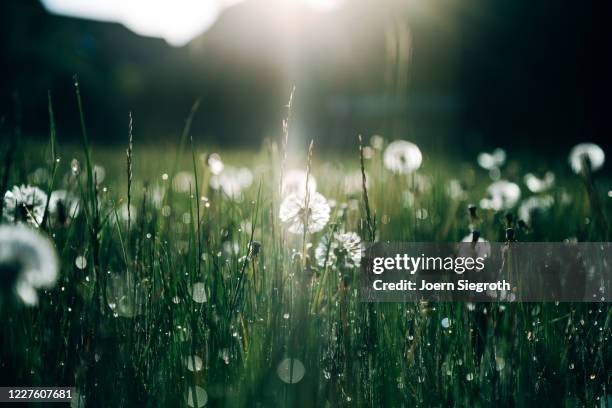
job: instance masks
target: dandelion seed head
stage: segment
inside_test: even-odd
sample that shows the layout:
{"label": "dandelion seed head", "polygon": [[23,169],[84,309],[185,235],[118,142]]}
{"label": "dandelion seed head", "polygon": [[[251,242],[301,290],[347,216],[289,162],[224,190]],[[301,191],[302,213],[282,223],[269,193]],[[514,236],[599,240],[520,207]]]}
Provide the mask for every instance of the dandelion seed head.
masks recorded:
{"label": "dandelion seed head", "polygon": [[225,166],[219,154],[215,153],[211,153],[206,156],[206,165],[207,163],[209,169],[213,175],[220,175],[223,170]]}
{"label": "dandelion seed head", "polygon": [[388,145],[384,152],[383,159],[385,167],[392,172],[398,174],[409,174],[419,169],[422,163],[422,154],[417,145],[411,142],[403,140],[397,140]]}
{"label": "dandelion seed head", "polygon": [[188,193],[195,189],[195,180],[194,175],[190,172],[185,171],[181,171],[175,174],[172,181],[172,187],[175,192],[182,193]]}
{"label": "dandelion seed head", "polygon": [[305,170],[293,169],[288,171],[283,176],[282,192],[284,197],[291,194],[298,194],[302,196],[306,194],[306,183],[308,178],[308,188],[309,194],[314,194],[317,189],[317,184],[316,180],[312,174],[308,175]]}
{"label": "dandelion seed head", "polygon": [[500,180],[492,183],[487,189],[487,194],[488,196],[480,201],[481,208],[494,210],[498,211],[504,209],[509,209],[515,206],[520,199],[521,195],[520,187],[515,183],[505,180]]}
{"label": "dandelion seed head", "polygon": [[362,150],[363,155],[364,159],[369,160],[373,158],[375,153],[375,151],[372,147],[368,146],[364,146]]}
{"label": "dandelion seed head", "polygon": [[49,213],[60,218],[75,218],[78,216],[80,209],[80,199],[73,194],[65,190],[56,190],[51,193],[49,200],[49,208],[48,206]]}
{"label": "dandelion seed head", "polygon": [[446,191],[449,197],[453,200],[459,201],[465,199],[466,193],[463,188],[460,181],[456,179],[452,179],[448,182]]}
{"label": "dandelion seed head", "polygon": [[100,165],[96,164],[97,165],[94,165],[92,169],[94,176],[94,180],[95,180],[97,184],[101,184],[104,180],[106,175],[106,171],[104,167]]}
{"label": "dandelion seed head", "polygon": [[325,235],[321,240],[315,251],[315,257],[320,267],[333,267],[338,266],[346,268],[355,268],[360,266],[362,257],[363,247],[361,240],[358,234],[354,232],[335,232],[330,242],[329,236]]}
{"label": "dandelion seed head", "polygon": [[370,137],[370,144],[373,148],[378,150],[382,150],[384,146],[384,139],[382,136],[378,135],[374,135]]}
{"label": "dandelion seed head", "polygon": [[32,306],[38,302],[37,289],[54,287],[58,274],[58,261],[55,249],[50,240],[39,232],[23,225],[6,225],[0,227],[0,275],[2,275],[2,288],[7,289],[13,287],[18,297],[24,304]]}
{"label": "dandelion seed head", "polygon": [[506,159],[506,153],[502,148],[497,148],[491,153],[484,152],[480,153],[477,157],[477,162],[479,166],[487,170],[497,169],[505,163]]}
{"label": "dandelion seed head", "polygon": [[547,194],[542,196],[532,196],[522,201],[519,207],[518,212],[519,218],[528,223],[529,223],[532,213],[538,211],[543,212],[551,208],[554,204],[554,200],[553,196]]}
{"label": "dandelion seed head", "polygon": [[591,171],[597,171],[602,167],[605,161],[605,154],[601,147],[592,143],[581,143],[572,148],[569,154],[568,161],[572,169],[576,174],[580,174],[583,172],[584,158],[588,158],[591,166]]}
{"label": "dandelion seed head", "polygon": [[545,173],[544,178],[539,178],[532,173],[528,173],[524,176],[524,180],[525,184],[530,191],[534,193],[538,193],[546,191],[550,189],[553,185],[555,180],[555,174],[549,171]]}
{"label": "dandelion seed head", "polygon": [[297,234],[303,234],[305,227],[305,218],[307,218],[307,225],[306,230],[311,233],[321,231],[329,221],[331,209],[325,197],[316,192],[308,196],[308,208],[306,208],[306,199],[305,195],[294,193],[290,194],[283,200],[280,206],[279,215],[280,220],[287,225],[287,229],[290,233]]}
{"label": "dandelion seed head", "polygon": [[244,190],[251,186],[253,179],[252,172],[246,168],[237,168],[226,166],[220,174],[212,176],[209,183],[212,188],[216,190],[222,190],[229,198],[236,199],[241,197]]}
{"label": "dandelion seed head", "polygon": [[37,168],[31,175],[31,179],[34,184],[42,184],[47,183],[50,179],[50,175],[49,171],[45,168]]}
{"label": "dandelion seed head", "polygon": [[71,171],[72,175],[76,177],[77,176],[80,174],[80,166],[79,161],[75,158],[74,157],[71,161],[70,168],[71,166]]}
{"label": "dandelion seed head", "polygon": [[4,198],[4,208],[3,217],[4,221],[11,223],[16,222],[25,222],[33,226],[37,227],[42,223],[45,209],[47,202],[47,194],[38,187],[22,185],[20,186],[14,186],[12,190],[6,191]]}

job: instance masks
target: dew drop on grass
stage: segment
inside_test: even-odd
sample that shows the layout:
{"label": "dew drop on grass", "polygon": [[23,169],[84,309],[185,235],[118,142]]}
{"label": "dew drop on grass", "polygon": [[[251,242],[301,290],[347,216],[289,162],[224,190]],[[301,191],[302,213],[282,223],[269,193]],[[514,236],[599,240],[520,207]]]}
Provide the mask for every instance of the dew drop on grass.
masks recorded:
{"label": "dew drop on grass", "polygon": [[206,288],[203,282],[198,282],[192,285],[190,292],[193,300],[193,301],[197,303],[204,303],[207,301]]}
{"label": "dew drop on grass", "polygon": [[283,317],[286,321],[287,320],[290,318],[290,314],[289,313],[285,313],[284,315],[283,313]]}
{"label": "dew drop on grass", "polygon": [[87,264],[87,261],[85,257],[81,255],[80,255],[76,257],[75,261],[75,265],[78,269],[82,270],[86,268]]}
{"label": "dew drop on grass", "polygon": [[305,368],[302,362],[296,359],[285,358],[278,366],[277,369],[277,373],[281,381],[282,381],[288,384],[294,384],[300,382],[303,378],[305,374]]}
{"label": "dew drop on grass", "polygon": [[445,329],[449,328],[451,324],[450,319],[447,317],[446,317],[442,319],[441,322],[442,327]]}
{"label": "dew drop on grass", "polygon": [[195,355],[194,356],[190,356],[186,357],[185,362],[186,366],[189,371],[194,372],[201,371],[203,368],[203,364],[202,360],[199,356]]}
{"label": "dew drop on grass", "polygon": [[201,387],[196,386],[188,389],[186,393],[185,398],[187,405],[194,408],[199,408],[203,407],[207,404],[208,398],[207,392]]}
{"label": "dew drop on grass", "polygon": [[474,377],[473,374],[474,373],[470,373],[466,374],[466,380],[468,381],[472,381]]}

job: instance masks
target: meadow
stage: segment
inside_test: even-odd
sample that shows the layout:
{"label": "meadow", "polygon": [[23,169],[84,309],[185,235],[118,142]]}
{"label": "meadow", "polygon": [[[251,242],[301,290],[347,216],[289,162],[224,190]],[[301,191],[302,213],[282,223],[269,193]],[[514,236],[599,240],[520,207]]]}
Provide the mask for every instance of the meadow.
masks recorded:
{"label": "meadow", "polygon": [[[56,134],[51,102],[49,143],[7,143],[3,147],[3,195],[2,216],[0,270],[5,275],[0,303],[3,326],[0,336],[3,385],[76,386],[72,407],[168,406],[281,407],[578,406],[601,407],[612,405],[612,310],[607,303],[364,303],[358,298],[361,246],[372,241],[459,242],[463,240],[608,242],[612,202],[609,179],[597,172],[604,159],[592,146],[576,158],[557,157],[544,166],[510,151],[495,150],[470,159],[432,155],[409,142],[368,135],[336,155],[318,152],[316,145],[292,139],[290,123],[279,127],[279,138],[266,141],[259,151],[226,151],[212,148],[189,132],[195,109],[187,119],[179,142],[165,147],[147,145],[126,117],[126,146],[90,145],[84,116],[82,146],[66,143]],[[40,283],[33,277],[19,278],[24,257],[53,277]],[[26,228],[22,253],[11,254],[7,242],[18,236],[12,228]],[[37,249],[28,232],[51,242],[55,255]]]}

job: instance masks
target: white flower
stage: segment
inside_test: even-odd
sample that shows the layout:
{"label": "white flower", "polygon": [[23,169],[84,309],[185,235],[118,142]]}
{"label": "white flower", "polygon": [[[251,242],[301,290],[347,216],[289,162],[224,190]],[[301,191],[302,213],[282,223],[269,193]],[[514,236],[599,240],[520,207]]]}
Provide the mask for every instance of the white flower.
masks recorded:
{"label": "white flower", "polygon": [[152,203],[154,207],[158,209],[162,207],[163,202],[166,192],[165,188],[161,186],[157,185],[156,185],[149,189],[151,203]]}
{"label": "white flower", "polygon": [[315,251],[315,256],[320,267],[332,267],[338,265],[348,268],[355,268],[360,266],[362,255],[362,246],[360,236],[354,232],[338,232],[333,234],[331,241],[327,235],[322,238]]}
{"label": "white flower", "polygon": [[74,218],[78,215],[80,208],[79,209],[80,200],[71,193],[65,190],[56,190],[51,193],[49,201],[49,212],[59,218],[65,219],[69,217]]}
{"label": "white flower", "polygon": [[549,209],[553,206],[554,202],[554,198],[550,195],[544,195],[542,196],[533,196],[528,198],[523,201],[519,207],[518,212],[519,218],[526,222],[529,222],[532,212],[537,211],[544,211]]}
{"label": "white flower", "polygon": [[497,148],[491,153],[484,152],[480,153],[477,157],[477,161],[479,165],[483,168],[487,170],[491,170],[496,169],[500,167],[505,163],[506,159],[506,153],[502,148]]}
{"label": "white flower", "polygon": [[583,172],[583,161],[585,157],[590,161],[591,171],[599,170],[603,165],[605,161],[605,153],[598,145],[591,143],[582,143],[573,147],[570,152],[568,159],[570,166],[575,173],[580,174]]}
{"label": "white flower", "polygon": [[34,226],[38,227],[42,222],[47,201],[47,194],[37,187],[21,185],[21,186],[14,186],[12,190],[7,191],[4,196],[4,210],[3,217],[5,221],[12,222],[18,222],[25,221]]}
{"label": "white flower", "polygon": [[555,179],[555,174],[549,171],[545,173],[543,178],[541,179],[531,173],[527,173],[524,177],[524,181],[526,185],[531,192],[537,193],[545,191],[549,189],[553,186]]}
{"label": "white flower", "polygon": [[296,169],[292,169],[283,175],[282,186],[282,192],[283,196],[295,193],[305,195],[306,191],[306,181],[308,177],[308,189],[310,194],[316,193],[317,185],[316,179],[311,174],[307,175],[306,171]]}
{"label": "white flower", "polygon": [[480,206],[485,209],[492,209],[497,211],[499,210],[512,208],[517,204],[520,199],[521,195],[520,187],[515,183],[505,180],[500,180],[491,184],[487,189],[488,198],[483,198],[480,202]]}
{"label": "white flower", "polygon": [[54,287],[58,274],[58,262],[54,246],[44,235],[24,225],[0,226],[0,278],[2,287],[12,287],[20,299],[27,305],[35,305],[38,301],[37,289]]}
{"label": "white flower", "polygon": [[225,194],[231,198],[237,198],[241,196],[244,189],[250,187],[253,181],[253,176],[250,170],[246,168],[235,168],[226,166],[222,172],[218,175],[213,175],[210,180],[210,185],[213,189],[217,190],[221,189]]}
{"label": "white flower", "polygon": [[92,169],[94,175],[94,179],[97,185],[101,184],[104,181],[106,174],[105,168],[101,165],[95,164]]}
{"label": "white flower", "polygon": [[127,203],[123,203],[117,210],[117,214],[120,220],[127,222],[129,218],[132,223],[137,219],[137,214],[138,212],[135,206],[131,205],[129,207],[129,212]]}
{"label": "white flower", "polygon": [[179,172],[173,177],[172,184],[174,191],[181,193],[188,193],[191,191],[195,191],[195,180],[194,175],[190,172],[184,171]]}
{"label": "white flower", "polygon": [[398,174],[403,174],[412,173],[420,167],[422,163],[422,155],[420,150],[416,144],[403,140],[397,140],[388,145],[384,152],[383,160],[386,168],[391,171]]}
{"label": "white flower", "polygon": [[447,193],[452,200],[461,200],[465,199],[466,195],[466,193],[463,188],[460,181],[456,179],[452,179],[448,182],[447,187]]}
{"label": "white flower", "polygon": [[294,193],[287,196],[281,204],[279,212],[279,217],[281,221],[288,225],[288,232],[296,234],[300,234],[304,232],[304,224],[307,218],[307,226],[306,230],[311,233],[321,231],[329,221],[331,209],[325,197],[316,192],[309,195],[308,204],[308,210],[306,204],[306,196],[302,194]]}
{"label": "white flower", "polygon": [[216,153],[210,153],[206,158],[206,162],[210,170],[213,175],[220,175],[224,168],[224,164],[220,156]]}
{"label": "white flower", "polygon": [[372,135],[370,139],[370,144],[373,148],[381,151],[384,145],[384,139],[382,136],[378,135]]}

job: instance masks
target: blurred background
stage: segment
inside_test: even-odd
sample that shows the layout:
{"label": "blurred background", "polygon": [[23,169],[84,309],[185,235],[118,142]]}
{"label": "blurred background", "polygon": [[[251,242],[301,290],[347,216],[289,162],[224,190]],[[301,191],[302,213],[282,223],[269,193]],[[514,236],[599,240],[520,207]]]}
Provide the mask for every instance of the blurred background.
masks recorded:
{"label": "blurred background", "polygon": [[90,137],[97,143],[126,144],[128,110],[134,112],[137,141],[175,144],[194,99],[202,97],[202,104],[193,126],[193,136],[200,142],[231,147],[258,147],[265,137],[278,138],[288,97],[295,84],[293,140],[315,140],[315,144],[333,149],[353,149],[357,133],[412,140],[424,146],[445,146],[448,150],[468,152],[497,146],[530,148],[563,152],[575,142],[592,141],[608,148],[611,127],[608,118],[610,40],[603,30],[611,14],[607,3],[505,0],[182,0],[168,1],[17,0],[0,2],[0,134],[4,141],[18,130],[24,136],[43,139],[48,134],[47,91],[52,93],[60,143],[79,140],[79,125],[72,75],[79,76]]}

